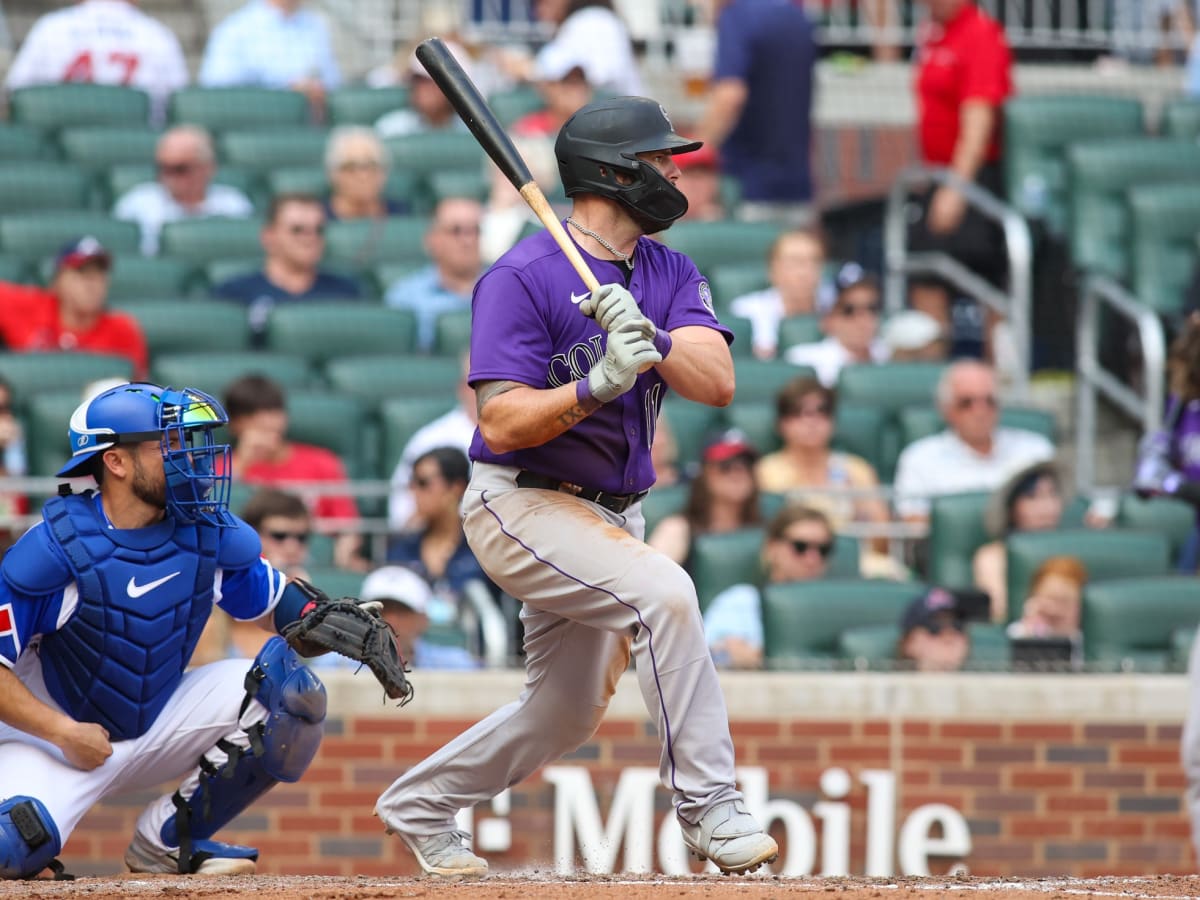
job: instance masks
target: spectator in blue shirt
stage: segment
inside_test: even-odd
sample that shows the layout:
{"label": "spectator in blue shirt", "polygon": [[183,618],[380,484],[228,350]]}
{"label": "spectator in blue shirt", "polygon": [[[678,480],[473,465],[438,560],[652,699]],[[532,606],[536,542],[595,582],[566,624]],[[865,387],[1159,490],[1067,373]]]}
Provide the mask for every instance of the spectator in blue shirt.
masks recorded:
{"label": "spectator in blue shirt", "polygon": [[425,238],[425,249],[432,263],[418,272],[396,283],[386,292],[386,302],[391,307],[412,309],[417,317],[417,348],[427,353],[434,347],[437,317],[446,312],[469,309],[473,288],[483,268],[480,239],[483,208],[478,201],[468,198],[445,198],[438,203]]}
{"label": "spectator in blue shirt", "polygon": [[722,171],[739,180],[743,202],[737,214],[747,221],[773,221],[793,227],[809,225],[813,218],[813,190],[810,167],[811,110],[814,69],[817,51],[812,27],[801,5],[787,0],[726,0],[717,18],[717,52],[708,103],[695,137],[720,148]]}
{"label": "spectator in blue shirt", "polygon": [[303,0],[252,0],[212,29],[198,76],[198,83],[205,87],[252,86],[297,90],[304,93],[317,113],[323,112],[325,93],[341,84],[341,76],[334,56],[328,27],[323,19],[314,13],[301,8]]}
{"label": "spectator in blue shirt", "polygon": [[322,270],[319,266],[325,247],[326,216],[321,201],[308,195],[284,194],[272,199],[260,237],[265,256],[263,268],[258,272],[233,278],[215,287],[213,293],[214,297],[240,302],[246,306],[251,330],[256,342],[261,344],[271,310],[279,303],[315,300],[360,299],[363,293],[353,280]]}

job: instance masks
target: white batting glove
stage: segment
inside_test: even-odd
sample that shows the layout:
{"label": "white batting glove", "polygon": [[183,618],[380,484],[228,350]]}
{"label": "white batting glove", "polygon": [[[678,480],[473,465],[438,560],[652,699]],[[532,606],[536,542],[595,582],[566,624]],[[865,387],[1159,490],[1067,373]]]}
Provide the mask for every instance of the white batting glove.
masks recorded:
{"label": "white batting glove", "polygon": [[592,367],[587,376],[587,388],[592,397],[602,403],[607,403],[632,389],[640,370],[662,361],[662,356],[645,333],[640,322],[630,321],[618,326],[608,337],[606,352],[601,361]]}
{"label": "white batting glove", "polygon": [[593,317],[604,330],[612,333],[622,322],[632,318],[645,318],[634,296],[620,284],[610,283],[601,286],[579,304],[579,310],[588,316]]}

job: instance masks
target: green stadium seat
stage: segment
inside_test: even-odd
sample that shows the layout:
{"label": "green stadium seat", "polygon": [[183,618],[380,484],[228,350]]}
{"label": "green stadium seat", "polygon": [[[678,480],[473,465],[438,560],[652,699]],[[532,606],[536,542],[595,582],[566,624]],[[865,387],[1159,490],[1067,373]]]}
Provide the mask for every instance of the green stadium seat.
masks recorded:
{"label": "green stadium seat", "polygon": [[701,612],[705,611],[714,597],[727,588],[740,583],[759,584],[763,574],[761,556],[765,535],[764,527],[751,527],[723,533],[699,535],[694,539],[690,573],[696,586]]}
{"label": "green stadium seat", "polygon": [[117,377],[130,378],[133,374],[131,361],[127,357],[76,351],[64,352],[42,352],[22,353],[0,352],[0,376],[11,386],[14,404],[19,407],[37,395],[58,391],[74,391],[78,397],[86,385],[100,379]]}
{"label": "green stadium seat", "polygon": [[441,355],[458,355],[469,351],[471,330],[471,310],[448,310],[439,315],[436,321],[435,330],[434,352]]}
{"label": "green stadium seat", "polygon": [[325,130],[310,128],[279,128],[270,130],[232,131],[224,133],[218,142],[220,159],[224,163],[249,172],[261,175],[283,168],[323,166],[328,134]]}
{"label": "green stadium seat", "polygon": [[110,272],[109,299],[117,303],[147,299],[154,300],[166,297],[182,297],[191,290],[194,279],[192,267],[179,260],[166,257],[146,257],[138,255],[117,255]]}
{"label": "green stadium seat", "polygon": [[53,477],[58,469],[66,463],[72,451],[68,435],[68,424],[72,414],[82,401],[81,389],[47,391],[29,397],[24,417],[28,474],[32,476]]}
{"label": "green stadium seat", "polygon": [[1150,531],[1165,535],[1170,543],[1172,561],[1177,558],[1194,530],[1196,523],[1196,511],[1191,505],[1183,501],[1167,497],[1142,499],[1131,493],[1121,495],[1119,500],[1117,514],[1113,524],[1122,529]]}
{"label": "green stadium seat", "polygon": [[525,115],[545,109],[547,104],[540,92],[534,86],[524,85],[510,89],[495,92],[488,97],[488,102],[500,124],[507,128]]}
{"label": "green stadium seat", "polygon": [[843,630],[838,637],[837,645],[838,657],[852,663],[857,669],[867,668],[887,671],[895,666],[897,645],[900,637],[900,629],[897,623],[854,626]]}
{"label": "green stadium seat", "polygon": [[645,534],[648,538],[660,522],[669,516],[682,512],[686,504],[690,489],[690,485],[681,481],[671,485],[655,485],[642,502],[642,511],[645,522]]}
{"label": "green stadium seat", "polygon": [[1006,540],[1007,560],[1007,587],[1010,619],[1018,617],[1035,569],[1046,559],[1052,556],[1066,555],[1078,557],[1088,569],[1090,584],[1113,578],[1160,575],[1170,573],[1170,542],[1166,536],[1158,533],[1109,528],[1101,530],[1089,529],[1064,529],[1046,532],[1029,532],[1010,535]]}
{"label": "green stadium seat", "polygon": [[467,131],[450,130],[446,131],[423,132],[387,138],[385,142],[391,156],[393,167],[426,176],[433,172],[453,169],[483,171],[485,155],[477,140]]}
{"label": "green stadium seat", "polygon": [[427,181],[431,204],[434,205],[443,199],[464,197],[477,200],[482,203],[486,203],[491,192],[491,178],[484,171],[451,169],[444,171],[436,171],[429,174]]}
{"label": "green stadium seat", "polygon": [[1183,98],[1169,101],[1163,110],[1162,119],[1162,132],[1165,137],[1178,139],[1195,140],[1200,136],[1200,102],[1192,98]]}
{"label": "green stadium seat", "polygon": [[53,162],[19,161],[0,164],[0,209],[7,215],[17,213],[46,213],[57,210],[84,210],[89,204],[89,181],[85,173],[73,165]]}
{"label": "green stadium seat", "polygon": [[763,592],[764,663],[767,668],[784,668],[816,662],[829,664],[843,656],[838,640],[847,629],[869,625],[897,624],[906,606],[924,589],[919,584],[849,578],[769,585]]}
{"label": "green stadium seat", "polygon": [[1200,183],[1139,186],[1130,190],[1128,196],[1131,230],[1131,285],[1136,296],[1162,316],[1175,317],[1182,312],[1185,290],[1191,281],[1197,254],[1196,237],[1200,232]]}
{"label": "green stadium seat", "polygon": [[409,104],[409,89],[405,86],[372,87],[362,86],[347,86],[329,92],[326,99],[326,109],[331,125],[336,126],[356,125],[373,126],[378,119],[387,113],[406,108]]}
{"label": "green stadium seat", "polygon": [[847,366],[842,369],[837,386],[839,402],[879,408],[894,412],[912,406],[929,406],[934,403],[936,387],[945,367],[939,363],[903,362]]}
{"label": "green stadium seat", "polygon": [[330,184],[324,167],[320,165],[302,165],[270,170],[265,173],[266,189],[271,196],[286,194],[302,194],[324,199],[329,194]]}
{"label": "green stadium seat", "polygon": [[[934,406],[910,406],[899,411],[898,416],[902,448],[916,440],[935,434],[945,429],[946,425],[939,411]],[[1004,427],[1031,431],[1044,436],[1053,443],[1057,443],[1057,421],[1053,412],[1026,407],[1002,407],[999,414],[999,424]]]}
{"label": "green stadium seat", "polygon": [[118,165],[144,165],[153,167],[159,134],[145,127],[83,126],[65,128],[58,134],[58,141],[66,160],[93,174],[104,172]]}
{"label": "green stadium seat", "polygon": [[736,357],[734,361],[736,384],[735,402],[750,401],[764,401],[773,402],[781,388],[792,380],[802,376],[815,377],[814,371],[809,366],[797,366],[780,359],[770,360],[761,360],[751,357]]}
{"label": "green stadium seat", "polygon": [[299,355],[256,351],[245,351],[163,354],[151,361],[152,380],[163,385],[197,388],[220,398],[230,382],[246,374],[262,374],[277,382],[287,391],[310,386],[315,378],[307,361]]}
{"label": "green stadium seat", "polygon": [[1004,150],[1003,159],[1007,195],[1011,204],[1028,217],[1043,220],[1051,234],[1064,235],[1067,223],[1066,205],[1068,189],[1065,160],[1067,145],[1075,141],[1137,136],[1143,132],[1143,110],[1139,101],[1125,98],[1072,94],[1060,96],[1024,96],[1011,99],[1004,106]]}
{"label": "green stadium seat", "polygon": [[360,595],[363,581],[365,576],[361,573],[334,567],[322,567],[310,566],[308,570],[310,582],[332,598],[349,597],[356,597]]}
{"label": "green stadium seat", "polygon": [[835,449],[859,456],[871,465],[882,480],[880,473],[885,471],[889,461],[885,453],[885,413],[880,409],[838,402],[835,418],[835,425],[832,444]]}
{"label": "green stadium seat", "polygon": [[0,162],[7,163],[17,161],[52,161],[55,156],[54,147],[39,130],[31,127],[6,123],[0,125]]}
{"label": "green stadium seat", "polygon": [[781,232],[781,227],[772,223],[752,223],[735,221],[705,222],[680,221],[662,236],[667,245],[689,256],[703,275],[708,278],[718,266],[731,263],[743,263],[754,260],[765,260],[771,245]]}
{"label": "green stadium seat", "polygon": [[228,280],[250,274],[261,269],[263,264],[263,257],[260,255],[231,258],[216,259],[204,265],[202,269],[206,283],[214,289]]}
{"label": "green stadium seat", "polygon": [[752,333],[753,326],[751,320],[747,318],[728,315],[723,315],[720,322],[733,333],[733,343],[730,348],[733,358],[753,358]]}
{"label": "green stadium seat", "polygon": [[423,240],[429,224],[426,218],[413,216],[398,216],[379,221],[358,220],[332,222],[326,229],[326,261],[360,270],[369,269],[385,261],[391,263],[409,260],[424,263],[426,259]]}
{"label": "green stadium seat", "polygon": [[294,390],[287,393],[288,435],[293,440],[326,448],[338,455],[346,466],[350,478],[372,477],[374,473],[370,469],[370,441],[367,432],[367,416],[362,402],[356,398],[326,391]]}
{"label": "green stadium seat", "polygon": [[1192,141],[1145,138],[1074,144],[1067,151],[1069,188],[1068,215],[1069,242],[1072,261],[1079,267],[1123,280],[1128,277],[1130,268],[1130,220],[1126,200],[1126,190],[1137,185],[1155,183],[1200,181],[1200,155]]}
{"label": "green stadium seat", "polygon": [[990,496],[990,492],[970,492],[936,497],[931,500],[928,553],[929,565],[928,577],[931,583],[951,588],[970,587],[974,582],[972,561],[976,551],[992,539],[985,528],[984,515]]}
{"label": "green stadium seat", "polygon": [[254,87],[189,87],[174,92],[168,103],[168,120],[173,124],[187,123],[201,126],[214,133],[243,129],[293,128],[309,124],[309,105],[304,95],[294,91]]}
{"label": "green stadium seat", "polygon": [[260,233],[263,226],[262,220],[254,218],[242,219],[214,217],[201,219],[184,220],[165,224],[162,230],[160,251],[162,255],[190,262],[199,266],[219,259],[252,258],[261,254]]}
{"label": "green stadium seat", "polygon": [[660,416],[664,417],[678,448],[678,463],[681,468],[698,462],[706,437],[712,432],[721,428],[721,413],[715,408],[685,400],[675,395],[670,395],[662,404]]}
{"label": "green stadium seat", "polygon": [[773,452],[780,448],[782,442],[776,430],[776,410],[774,402],[769,400],[743,401],[739,400],[724,409],[724,419],[729,427],[741,430],[761,455]]}
{"label": "green stadium seat", "polygon": [[94,236],[113,254],[137,254],[140,247],[140,230],[136,224],[117,220],[99,213],[68,211],[53,211],[5,215],[0,218],[0,252],[34,260],[56,255],[67,241],[86,235]]}
{"label": "green stadium seat", "polygon": [[270,312],[266,330],[266,348],[301,355],[317,366],[335,357],[347,357],[357,354],[411,354],[414,348],[416,327],[415,314],[411,311],[346,300],[323,302],[319,301],[276,305]]}
{"label": "green stadium seat", "polygon": [[391,287],[398,282],[424,269],[429,265],[428,261],[419,259],[413,259],[401,262],[383,262],[372,267],[369,274],[381,296],[386,294]]}
{"label": "green stadium seat", "polygon": [[19,283],[31,283],[36,279],[32,268],[25,260],[14,257],[0,257],[0,282]]}
{"label": "green stadium seat", "polygon": [[54,132],[61,128],[88,125],[145,126],[148,122],[150,106],[148,95],[143,91],[127,87],[78,83],[64,83],[25,87],[12,92],[9,102],[10,117],[13,123],[29,126],[45,132]]}
{"label": "green stadium seat", "polygon": [[379,477],[390,478],[408,442],[419,429],[448,412],[454,407],[454,398],[446,396],[427,396],[413,395],[390,397],[382,402],[379,413],[380,422]]}
{"label": "green stadium seat", "polygon": [[1160,671],[1168,667],[1173,655],[1172,640],[1176,630],[1194,631],[1200,622],[1200,606],[1196,598],[1196,579],[1191,576],[1167,576],[1158,577],[1132,577],[1089,584],[1085,589],[1082,622],[1085,660],[1122,666],[1128,662],[1143,670]]}
{"label": "green stadium seat", "polygon": [[250,335],[246,309],[240,304],[216,300],[188,299],[179,298],[164,300],[146,300],[111,305],[135,317],[142,327],[152,359],[164,354],[191,353],[205,351],[242,351],[249,347]]}
{"label": "green stadium seat", "polygon": [[825,336],[821,329],[821,316],[814,315],[797,315],[784,318],[780,323],[777,341],[778,346],[781,350],[799,344],[814,343],[823,340]]}
{"label": "green stadium seat", "polygon": [[389,353],[381,355],[358,354],[329,360],[324,367],[324,375],[332,388],[361,398],[372,404],[378,404],[387,398],[417,396],[435,399],[445,397],[448,407],[454,404],[461,371],[460,361],[453,357],[427,357]]}
{"label": "green stadium seat", "polygon": [[767,264],[764,256],[761,261],[748,261],[724,263],[713,266],[711,272],[705,273],[708,278],[717,310],[728,310],[731,302],[742,295],[767,288],[770,284]]}

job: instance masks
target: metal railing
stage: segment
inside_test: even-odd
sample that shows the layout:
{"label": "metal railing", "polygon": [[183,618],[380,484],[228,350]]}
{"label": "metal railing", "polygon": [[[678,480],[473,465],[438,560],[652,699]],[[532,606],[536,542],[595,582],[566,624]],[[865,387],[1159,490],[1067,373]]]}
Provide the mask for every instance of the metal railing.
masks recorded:
{"label": "metal railing", "polygon": [[[1095,481],[1095,445],[1098,438],[1097,397],[1102,396],[1128,416],[1141,422],[1143,430],[1148,433],[1161,427],[1165,391],[1166,339],[1163,326],[1157,314],[1114,280],[1102,275],[1091,274],[1085,277],[1081,292],[1076,337],[1077,366],[1076,370],[1077,434],[1076,482],[1081,491],[1091,491]],[[1142,358],[1143,378],[1140,390],[1131,387],[1103,366],[1100,359],[1100,316],[1102,310],[1107,310],[1134,325]]]}
{"label": "metal railing", "polygon": [[[904,308],[909,275],[934,275],[946,281],[956,289],[982,302],[1009,324],[1016,358],[1010,375],[1013,398],[1021,402],[1027,398],[1031,364],[1032,242],[1027,222],[1021,214],[977,184],[966,181],[945,167],[911,167],[902,171],[894,181],[888,196],[884,220],[885,304],[890,313]],[[999,225],[1003,232],[1008,273],[1008,290],[998,288],[947,254],[939,252],[913,254],[908,251],[908,222],[906,211],[912,189],[931,183],[952,187],[961,192],[970,206]]]}

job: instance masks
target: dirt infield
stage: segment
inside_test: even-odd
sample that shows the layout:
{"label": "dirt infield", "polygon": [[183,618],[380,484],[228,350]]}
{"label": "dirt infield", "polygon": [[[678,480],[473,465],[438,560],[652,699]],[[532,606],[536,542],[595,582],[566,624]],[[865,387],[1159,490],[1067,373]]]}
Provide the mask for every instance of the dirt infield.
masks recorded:
{"label": "dirt infield", "polygon": [[722,900],[726,898],[773,898],[835,893],[842,900],[884,900],[908,893],[923,900],[963,900],[964,893],[976,900],[1073,900],[1080,896],[1137,900],[1181,900],[1200,897],[1200,876],[1115,877],[1091,879],[990,879],[963,877],[876,879],[852,878],[789,878],[767,875],[736,878],[713,875],[674,877],[628,875],[561,877],[533,871],[525,876],[508,873],[473,882],[407,878],[343,878],[320,876],[258,876],[238,878],[183,878],[175,876],[128,876],[108,878],[82,878],[73,882],[0,882],[0,898],[169,898],[261,898],[265,900],[368,900],[372,898],[452,898],[456,900],[496,900],[500,898],[627,898],[637,900],[685,896]]}

